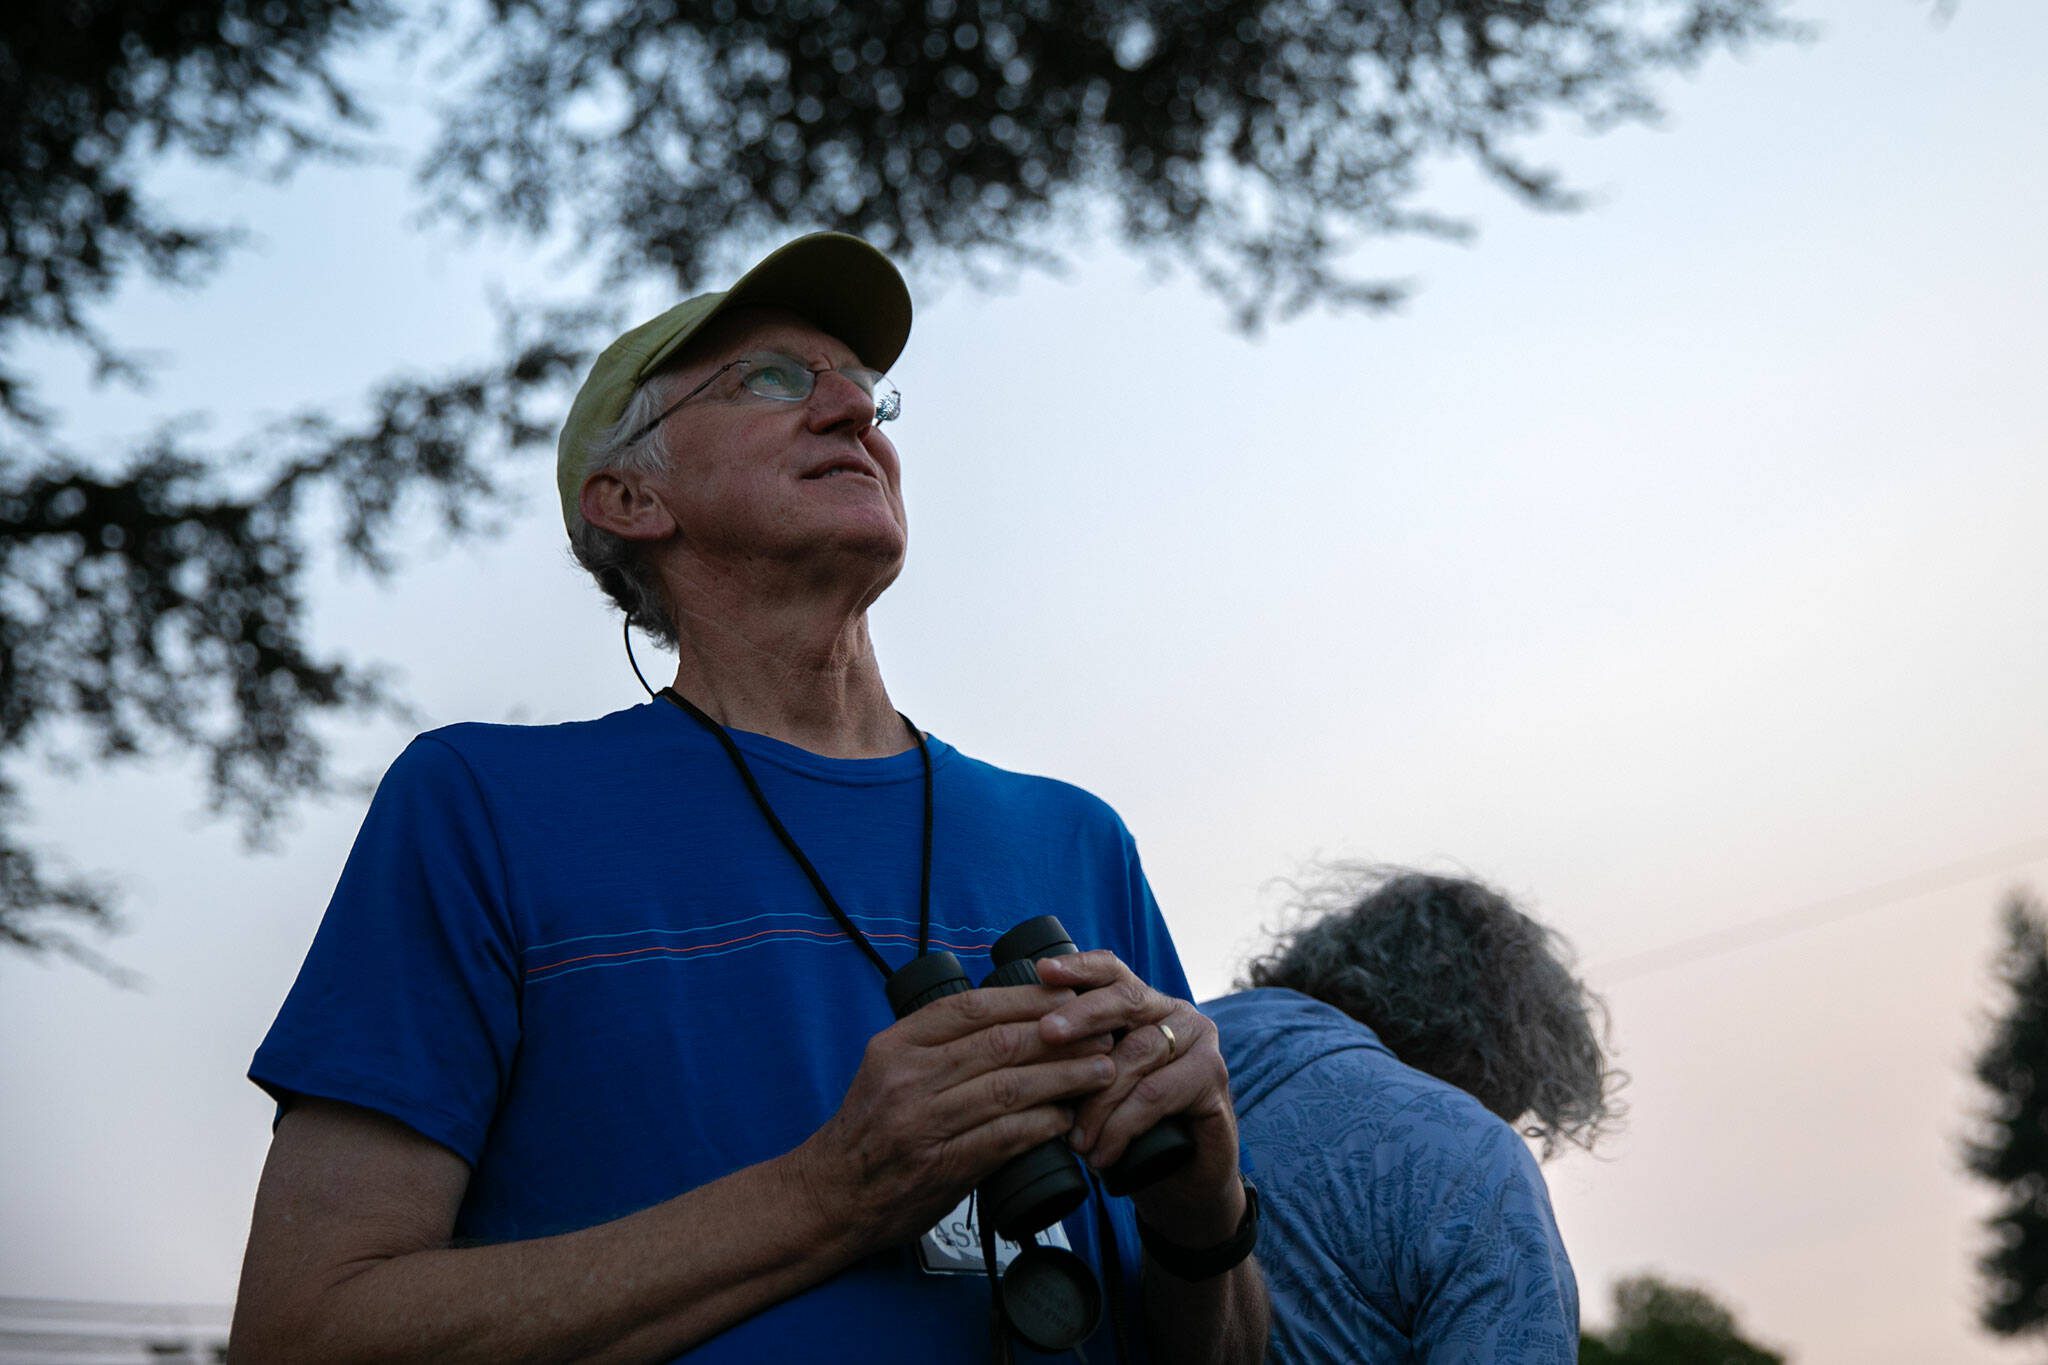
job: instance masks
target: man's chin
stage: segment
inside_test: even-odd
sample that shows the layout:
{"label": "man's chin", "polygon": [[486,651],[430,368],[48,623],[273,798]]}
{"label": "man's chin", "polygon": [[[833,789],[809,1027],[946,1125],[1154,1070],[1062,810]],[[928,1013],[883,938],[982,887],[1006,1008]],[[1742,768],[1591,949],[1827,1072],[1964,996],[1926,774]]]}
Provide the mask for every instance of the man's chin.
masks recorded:
{"label": "man's chin", "polygon": [[907,549],[907,535],[893,522],[886,526],[857,526],[842,524],[820,530],[806,545],[804,557],[831,565],[831,573],[874,579],[876,592],[894,581],[904,565]]}

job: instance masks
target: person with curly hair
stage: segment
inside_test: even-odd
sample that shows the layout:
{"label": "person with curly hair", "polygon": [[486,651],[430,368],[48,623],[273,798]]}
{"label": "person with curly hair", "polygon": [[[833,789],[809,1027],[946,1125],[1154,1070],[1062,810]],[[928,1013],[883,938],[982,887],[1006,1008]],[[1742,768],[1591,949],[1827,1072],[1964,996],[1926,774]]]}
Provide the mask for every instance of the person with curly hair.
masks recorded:
{"label": "person with curly hair", "polygon": [[1341,866],[1309,891],[1270,952],[1249,962],[1236,993],[1201,1006],[1219,1027],[1247,1169],[1257,1176],[1264,1201],[1261,1252],[1271,1303],[1270,1359],[1279,1362],[1576,1362],[1579,1341],[1577,1289],[1537,1162],[1523,1138],[1539,1139],[1546,1159],[1567,1143],[1590,1149],[1620,1115],[1612,1094],[1624,1078],[1604,1057],[1605,1007],[1571,971],[1569,945],[1481,882],[1398,869]]}

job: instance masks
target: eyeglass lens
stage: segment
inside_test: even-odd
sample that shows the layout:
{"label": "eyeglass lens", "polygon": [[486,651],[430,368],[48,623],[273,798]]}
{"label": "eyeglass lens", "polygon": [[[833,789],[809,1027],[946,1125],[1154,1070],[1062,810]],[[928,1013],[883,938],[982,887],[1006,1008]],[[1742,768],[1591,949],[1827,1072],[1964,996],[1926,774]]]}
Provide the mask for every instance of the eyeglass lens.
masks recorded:
{"label": "eyeglass lens", "polygon": [[[802,401],[814,390],[819,373],[795,358],[779,353],[767,352],[746,357],[741,367],[741,382],[747,390],[759,396],[780,401]],[[894,385],[880,372],[860,366],[838,367],[838,372],[856,385],[874,401],[876,422],[889,421],[901,414],[901,397]]]}

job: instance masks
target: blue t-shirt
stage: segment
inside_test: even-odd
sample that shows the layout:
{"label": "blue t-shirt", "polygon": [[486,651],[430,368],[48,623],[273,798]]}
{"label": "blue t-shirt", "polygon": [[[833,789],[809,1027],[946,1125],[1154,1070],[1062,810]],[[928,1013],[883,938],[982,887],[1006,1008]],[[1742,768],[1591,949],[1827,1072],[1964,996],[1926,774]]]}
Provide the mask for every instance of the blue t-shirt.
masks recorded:
{"label": "blue t-shirt", "polygon": [[[843,933],[770,829],[716,740],[669,703],[648,703],[592,721],[550,726],[457,725],[417,737],[384,777],[303,968],[249,1074],[274,1096],[319,1095],[383,1112],[454,1151],[473,1168],[454,1235],[484,1241],[536,1238],[613,1220],[798,1146],[837,1110],[870,1036],[894,1022],[876,968]],[[934,834],[931,947],[950,949],[978,983],[994,939],[1024,918],[1054,912],[1082,947],[1109,947],[1156,989],[1185,998],[1188,986],[1124,825],[1101,800],[1064,783],[1005,772],[933,740]],[[849,915],[894,967],[915,954],[923,815],[922,768],[917,751],[871,760],[829,759],[759,735],[734,735],[771,803]],[[689,1361],[961,1362],[987,1357],[988,1287],[984,1277],[926,1275],[909,1246],[891,1248],[699,1345]],[[1128,1200],[1110,1200],[1134,1339],[1139,1250]],[[1086,1205],[1064,1224],[1072,1246],[1103,1274],[1094,1211]],[[1086,1350],[1094,1361],[1115,1360],[1108,1317]]]}
{"label": "blue t-shirt", "polygon": [[1400,1063],[1370,1028],[1329,1005],[1290,990],[1258,988],[1206,1003],[1228,1065],[1244,1157],[1261,1190],[1260,1260],[1272,1302],[1271,1360],[1283,1365],[1324,1362],[1449,1365],[1568,1365],[1578,1359],[1578,1293],[1538,1166],[1518,1133],[1463,1090]]}

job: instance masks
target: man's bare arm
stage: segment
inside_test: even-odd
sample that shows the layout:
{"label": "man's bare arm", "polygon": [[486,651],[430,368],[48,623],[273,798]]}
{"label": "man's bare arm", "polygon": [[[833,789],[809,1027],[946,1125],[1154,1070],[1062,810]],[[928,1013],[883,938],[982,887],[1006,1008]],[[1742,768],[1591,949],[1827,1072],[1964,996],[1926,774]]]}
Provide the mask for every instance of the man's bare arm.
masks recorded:
{"label": "man's bare arm", "polygon": [[470,1170],[460,1157],[391,1119],[350,1105],[307,1099],[293,1106],[279,1127],[258,1193],[230,1347],[235,1361],[411,1360],[446,1361],[662,1360],[832,1275],[866,1253],[917,1236],[1001,1160],[1067,1131],[1071,1100],[1108,1083],[1107,1040],[1048,1046],[1037,1037],[1037,1018],[1071,994],[1037,986],[971,992],[935,1003],[875,1037],[838,1113],[801,1147],[616,1221],[554,1237],[484,1246],[449,1245]]}
{"label": "man's bare arm", "polygon": [[624,1219],[552,1238],[456,1249],[447,1243],[470,1172],[461,1158],[391,1119],[350,1106],[308,1099],[293,1107],[278,1130],[259,1190],[232,1336],[233,1359],[251,1361],[344,1359],[484,1361],[660,1359],[832,1274],[858,1255],[846,1228],[829,1226],[805,1191],[794,1154],[749,1168]]}
{"label": "man's bare arm", "polygon": [[[1147,1257],[1143,1268],[1142,1299],[1151,1352],[1157,1359],[1181,1362],[1259,1362],[1265,1359],[1269,1328],[1269,1300],[1255,1259],[1248,1259],[1220,1275],[1194,1282],[1179,1279]],[[1216,1245],[1228,1237],[1237,1225],[1234,1220],[1227,1229],[1210,1228],[1187,1245]]]}

